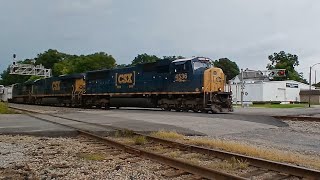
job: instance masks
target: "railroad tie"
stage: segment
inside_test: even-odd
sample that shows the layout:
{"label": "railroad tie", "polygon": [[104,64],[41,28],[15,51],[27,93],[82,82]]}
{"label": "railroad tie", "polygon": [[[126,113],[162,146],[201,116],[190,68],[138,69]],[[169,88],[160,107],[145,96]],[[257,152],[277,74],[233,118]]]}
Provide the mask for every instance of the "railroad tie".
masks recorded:
{"label": "railroad tie", "polygon": [[260,169],[256,169],[256,170],[248,172],[242,175],[241,176],[241,177],[248,178],[255,176],[257,176],[268,172],[268,170]]}
{"label": "railroad tie", "polygon": [[191,174],[187,172],[182,170],[177,170],[172,172],[161,174],[164,176],[169,178],[173,178],[178,177],[184,175],[186,175]]}

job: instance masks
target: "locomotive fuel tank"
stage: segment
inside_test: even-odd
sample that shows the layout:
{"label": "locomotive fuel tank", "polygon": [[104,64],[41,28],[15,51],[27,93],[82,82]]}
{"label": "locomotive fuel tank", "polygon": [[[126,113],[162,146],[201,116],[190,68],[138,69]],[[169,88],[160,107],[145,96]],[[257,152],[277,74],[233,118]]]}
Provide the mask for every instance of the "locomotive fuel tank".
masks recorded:
{"label": "locomotive fuel tank", "polygon": [[148,108],[152,108],[157,107],[156,101],[151,98],[141,98],[123,97],[119,97],[117,98],[111,98],[110,101],[110,106],[113,107],[135,107]]}

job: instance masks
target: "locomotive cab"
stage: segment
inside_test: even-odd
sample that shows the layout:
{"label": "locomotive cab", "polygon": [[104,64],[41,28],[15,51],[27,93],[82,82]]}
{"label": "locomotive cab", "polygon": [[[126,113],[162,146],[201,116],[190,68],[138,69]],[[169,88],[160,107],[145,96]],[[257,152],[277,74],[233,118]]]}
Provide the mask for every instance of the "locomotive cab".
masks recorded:
{"label": "locomotive cab", "polygon": [[[187,101],[181,103],[183,107],[184,106],[193,107],[193,109],[202,109],[207,111],[218,112],[228,112],[232,111],[231,94],[230,92],[225,92],[225,86],[226,82],[225,75],[221,69],[211,65],[211,59],[203,57],[196,57],[188,59],[179,59],[172,62],[173,69],[170,71],[173,75],[173,80],[169,87],[171,91],[175,91],[184,92],[190,94],[194,94],[188,98],[185,95],[184,97]],[[184,103],[188,105],[183,105]]]}

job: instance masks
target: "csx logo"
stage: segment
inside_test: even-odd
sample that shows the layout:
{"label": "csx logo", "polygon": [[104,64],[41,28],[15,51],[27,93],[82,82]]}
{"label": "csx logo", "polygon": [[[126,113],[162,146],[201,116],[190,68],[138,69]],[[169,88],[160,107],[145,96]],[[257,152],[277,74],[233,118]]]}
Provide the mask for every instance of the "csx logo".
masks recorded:
{"label": "csx logo", "polygon": [[52,90],[55,91],[59,91],[60,89],[60,81],[55,81],[53,82],[52,83]]}
{"label": "csx logo", "polygon": [[133,84],[134,82],[134,78],[133,73],[128,73],[124,74],[118,74],[117,79],[117,84]]}

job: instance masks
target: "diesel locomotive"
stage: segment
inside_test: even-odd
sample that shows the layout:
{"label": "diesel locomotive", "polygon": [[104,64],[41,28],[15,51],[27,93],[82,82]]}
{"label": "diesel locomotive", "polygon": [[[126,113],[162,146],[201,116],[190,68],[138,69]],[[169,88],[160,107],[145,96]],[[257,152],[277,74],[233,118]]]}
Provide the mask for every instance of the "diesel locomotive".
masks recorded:
{"label": "diesel locomotive", "polygon": [[233,111],[231,97],[231,92],[226,92],[225,87],[226,82],[224,73],[220,68],[212,67],[209,58],[201,57],[196,57],[187,59],[180,59],[173,61],[163,60],[152,63],[139,64],[135,66],[131,67],[93,71],[82,74],[70,75],[48,78],[14,85],[12,102],[16,102],[34,104],[45,104],[65,106],[73,106],[106,108],[113,107],[141,107],[154,108],[159,107],[165,110],[187,111],[191,110],[197,112],[206,112],[210,111],[214,113],[223,112],[229,112]]}

